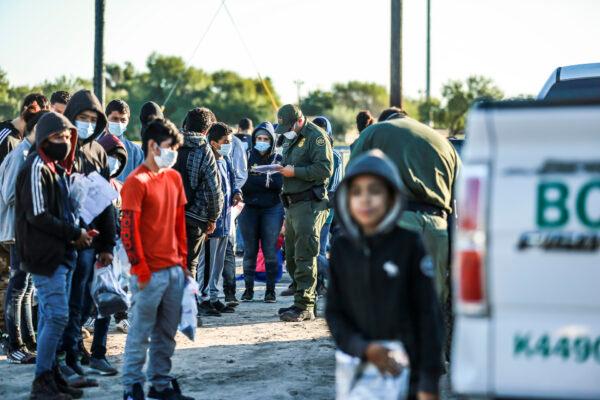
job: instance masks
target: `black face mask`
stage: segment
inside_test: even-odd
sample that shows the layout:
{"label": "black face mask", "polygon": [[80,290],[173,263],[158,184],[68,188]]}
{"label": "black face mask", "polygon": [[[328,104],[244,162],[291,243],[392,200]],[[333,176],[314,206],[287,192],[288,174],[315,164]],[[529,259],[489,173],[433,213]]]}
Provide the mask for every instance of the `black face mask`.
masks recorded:
{"label": "black face mask", "polygon": [[53,160],[57,161],[61,161],[65,159],[69,153],[72,145],[68,142],[64,143],[60,143],[46,142],[46,143],[43,149],[46,155]]}

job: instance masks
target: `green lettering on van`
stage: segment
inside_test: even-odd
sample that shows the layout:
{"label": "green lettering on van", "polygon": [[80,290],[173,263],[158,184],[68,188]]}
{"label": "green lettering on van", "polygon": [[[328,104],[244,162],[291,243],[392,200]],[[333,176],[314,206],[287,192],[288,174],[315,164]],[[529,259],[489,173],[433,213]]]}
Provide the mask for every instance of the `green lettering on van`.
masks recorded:
{"label": "green lettering on van", "polygon": [[547,358],[550,354],[550,339],[548,335],[542,335],[538,340],[535,346],[534,351],[534,352],[538,354],[544,358]]}
{"label": "green lettering on van", "polygon": [[592,220],[589,215],[586,209],[586,202],[589,195],[592,190],[600,190],[600,181],[591,181],[584,185],[579,192],[576,202],[576,211],[579,219],[585,227],[600,229],[600,217],[596,220]]}
{"label": "green lettering on van", "polygon": [[561,337],[556,343],[553,348],[552,353],[553,355],[557,355],[561,357],[565,360],[569,359],[570,354],[569,343],[569,339],[565,337]]}
{"label": "green lettering on van", "polygon": [[[538,185],[537,198],[537,225],[542,228],[556,228],[565,225],[568,221],[569,217],[569,213],[566,202],[569,192],[568,186],[560,182],[543,182]],[[558,211],[558,216],[554,219],[548,219],[545,212],[550,209],[554,209]],[[554,199],[548,199],[548,192],[556,192],[559,196]]]}
{"label": "green lettering on van", "polygon": [[516,334],[514,337],[514,355],[516,356],[522,353],[526,356],[530,355],[529,343],[530,339],[529,335],[523,336],[525,335]]}

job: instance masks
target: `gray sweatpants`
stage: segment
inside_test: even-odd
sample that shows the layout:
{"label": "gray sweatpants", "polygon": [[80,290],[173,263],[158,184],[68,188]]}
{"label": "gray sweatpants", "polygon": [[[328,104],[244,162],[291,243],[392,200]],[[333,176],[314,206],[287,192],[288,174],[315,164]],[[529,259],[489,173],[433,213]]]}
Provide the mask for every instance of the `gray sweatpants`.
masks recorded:
{"label": "gray sweatpants", "polygon": [[[225,257],[228,241],[228,237],[219,237],[217,238],[211,238],[207,241],[205,243],[209,242],[210,264],[210,274],[208,282],[210,301],[213,302],[217,301],[219,293],[218,284],[219,280],[222,275],[224,267]],[[204,251],[201,255],[197,272],[197,280],[199,284],[201,293],[205,288],[203,287],[204,279],[204,274],[206,259]]]}
{"label": "gray sweatpants", "polygon": [[133,295],[130,313],[130,325],[125,347],[123,373],[123,383],[126,391],[131,391],[134,384],[139,383],[144,384],[145,378],[142,370],[146,360],[146,354],[149,349],[149,361],[147,371],[147,378],[157,390],[162,391],[170,386],[172,378],[169,374],[171,369],[171,357],[175,349],[176,343],[174,338],[181,318],[181,305],[185,280],[182,268],[178,266],[175,266],[152,273],[152,277],[147,287],[140,291],[137,285],[137,277],[132,276],[130,286]]}

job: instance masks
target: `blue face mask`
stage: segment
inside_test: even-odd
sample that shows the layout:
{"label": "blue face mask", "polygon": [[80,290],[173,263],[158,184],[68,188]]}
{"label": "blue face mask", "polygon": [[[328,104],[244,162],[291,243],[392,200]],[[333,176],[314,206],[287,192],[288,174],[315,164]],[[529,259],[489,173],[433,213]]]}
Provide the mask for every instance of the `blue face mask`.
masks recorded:
{"label": "blue face mask", "polygon": [[76,129],[77,127],[78,135],[79,139],[85,140],[92,136],[95,130],[96,124],[94,123],[79,121],[75,121]]}
{"label": "blue face mask", "polygon": [[267,152],[270,148],[271,147],[270,143],[266,142],[256,142],[254,148],[261,153],[263,153]]}

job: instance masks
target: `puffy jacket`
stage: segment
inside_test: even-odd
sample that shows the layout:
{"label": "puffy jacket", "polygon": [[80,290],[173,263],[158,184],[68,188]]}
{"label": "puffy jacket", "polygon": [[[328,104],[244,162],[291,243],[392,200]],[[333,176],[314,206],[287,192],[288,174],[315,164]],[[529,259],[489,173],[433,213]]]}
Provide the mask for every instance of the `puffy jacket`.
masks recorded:
{"label": "puffy jacket", "polygon": [[[282,159],[281,155],[276,154],[274,145],[275,141],[274,129],[270,122],[264,122],[257,126],[252,135],[251,146],[248,155],[248,178],[242,189],[245,206],[264,208],[273,207],[281,202],[279,195],[280,195],[283,183],[283,178],[281,174],[271,174],[269,175],[251,172],[252,167],[260,165],[277,164],[281,164]],[[272,140],[270,149],[263,155],[254,148],[256,141],[256,136],[259,131],[267,131],[271,136]]]}
{"label": "puffy jacket", "polygon": [[[89,110],[95,112],[98,118],[94,132],[92,136],[84,140],[79,140],[75,151],[74,172],[81,173],[87,175],[93,172],[97,172],[110,182],[110,174],[108,163],[107,155],[101,145],[96,142],[96,139],[100,137],[104,131],[107,123],[106,117],[96,96],[90,90],[80,90],[72,96],[65,109],[64,115],[75,125],[75,118],[84,111]],[[116,231],[116,222],[114,218],[115,212],[114,207],[111,205],[97,217],[88,228],[94,228],[98,230],[99,234],[94,240],[92,246],[99,252],[112,252],[115,243]]]}
{"label": "puffy jacket", "polygon": [[19,172],[25,163],[27,156],[32,145],[28,140],[23,140],[13,151],[9,153],[0,166],[0,243],[13,244],[15,239],[15,208],[16,182]]}
{"label": "puffy jacket", "polygon": [[[364,357],[366,349],[370,342],[384,340],[398,340],[403,343],[409,356],[411,367],[411,393],[421,390],[433,393],[437,392],[438,379],[442,372],[441,356],[443,331],[440,307],[434,287],[431,258],[427,257],[420,236],[416,233],[398,227],[396,222],[401,211],[400,178],[393,164],[381,151],[373,151],[358,159],[349,167],[345,178],[338,188],[335,200],[335,210],[344,232],[333,244],[330,261],[330,276],[326,307],[326,318],[333,337],[341,350],[356,357]],[[365,236],[351,217],[348,208],[349,183],[354,177],[365,174],[377,176],[385,180],[395,191],[395,200],[393,206],[372,236]]]}
{"label": "puffy jacket", "polygon": [[188,204],[186,204],[186,217],[187,223],[200,226],[205,229],[208,222],[216,222],[222,212],[224,199],[215,158],[211,148],[204,137],[192,132],[184,132],[184,141],[183,146],[179,148],[177,161],[173,168],[177,170],[181,175]]}

